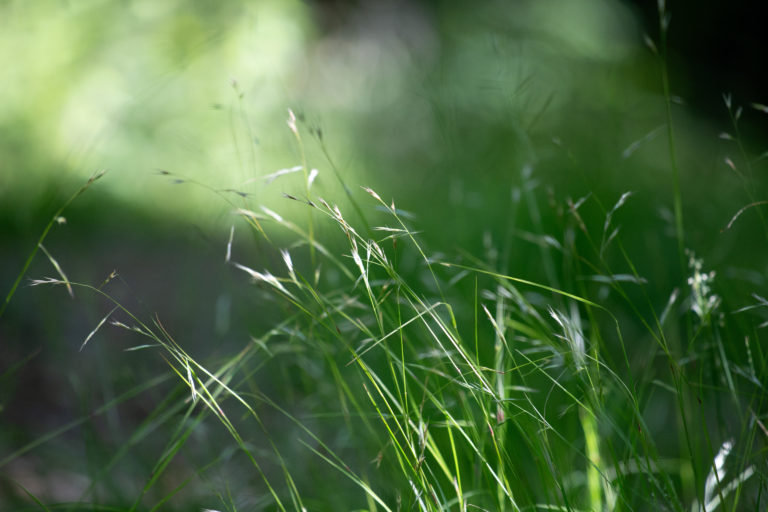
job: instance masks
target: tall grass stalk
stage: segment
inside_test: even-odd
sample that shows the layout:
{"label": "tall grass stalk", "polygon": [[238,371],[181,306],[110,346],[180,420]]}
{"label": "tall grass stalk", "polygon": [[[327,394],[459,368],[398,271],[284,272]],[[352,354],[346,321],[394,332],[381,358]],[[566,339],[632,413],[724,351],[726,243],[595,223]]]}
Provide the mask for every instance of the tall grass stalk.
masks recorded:
{"label": "tall grass stalk", "polygon": [[658,0],[660,50],[659,54],[663,93],[665,108],[668,147],[673,180],[673,197],[675,226],[681,271],[685,273],[685,245],[682,200],[682,195],[680,183],[680,173],[677,159],[672,111],[672,97],[670,86],[668,67],[667,42],[668,31],[672,15],[666,9],[666,0]]}

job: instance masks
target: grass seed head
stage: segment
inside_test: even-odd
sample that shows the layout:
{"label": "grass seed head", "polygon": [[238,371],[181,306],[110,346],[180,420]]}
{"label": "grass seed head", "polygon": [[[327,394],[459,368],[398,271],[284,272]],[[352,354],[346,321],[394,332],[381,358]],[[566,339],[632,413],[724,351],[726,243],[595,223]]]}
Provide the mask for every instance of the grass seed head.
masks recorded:
{"label": "grass seed head", "polygon": [[292,109],[288,109],[288,118],[286,122],[289,128],[294,134],[294,135],[298,136],[297,121],[296,117]]}
{"label": "grass seed head", "polygon": [[696,258],[692,251],[687,251],[689,267],[693,274],[686,280],[691,289],[691,309],[700,319],[704,325],[709,325],[712,315],[718,308],[721,302],[721,298],[712,291],[711,285],[716,275],[715,271],[703,272],[703,260]]}

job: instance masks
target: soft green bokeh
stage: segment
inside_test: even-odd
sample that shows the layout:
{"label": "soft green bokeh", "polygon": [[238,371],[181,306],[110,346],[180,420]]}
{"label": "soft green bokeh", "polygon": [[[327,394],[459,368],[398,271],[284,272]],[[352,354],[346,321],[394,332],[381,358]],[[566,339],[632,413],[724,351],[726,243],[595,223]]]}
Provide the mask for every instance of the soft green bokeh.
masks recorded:
{"label": "soft green bokeh", "polygon": [[[36,231],[40,221],[30,211],[47,211],[99,169],[110,171],[92,195],[110,211],[141,212],[151,219],[188,222],[222,236],[232,223],[233,206],[267,207],[305,222],[307,206],[284,200],[283,192],[302,198],[307,193],[301,171],[269,181],[263,177],[301,164],[304,150],[308,169],[319,170],[310,194],[351,210],[344,192],[315,135],[318,128],[341,178],[358,198],[367,185],[415,216],[415,223],[439,247],[481,253],[484,235],[498,239],[540,229],[524,215],[513,215],[516,202],[528,188],[562,202],[592,194],[608,208],[626,191],[636,192],[629,206],[649,214],[625,220],[629,249],[645,252],[654,233],[670,234],[673,188],[659,60],[644,43],[638,20],[626,3],[608,0],[491,2],[473,6],[367,2],[340,12],[302,1],[236,2],[4,2],[0,7],[0,62],[6,75],[0,87],[0,197],[7,223],[22,231]],[[735,230],[721,238],[719,231],[748,199],[757,182],[744,186],[723,161],[729,155],[745,174],[735,143],[716,138],[727,126],[712,126],[675,102],[672,109],[688,246],[699,251],[735,241]],[[248,200],[226,191],[223,199],[204,187],[172,184],[174,178],[192,179],[214,189],[248,192]],[[300,117],[301,147],[285,123],[290,108]],[[591,202],[581,214],[599,226],[603,212]],[[657,249],[674,258],[674,244],[662,244]],[[548,208],[542,212],[545,223],[557,213]],[[643,262],[653,267],[658,259],[646,257]]]}
{"label": "soft green bokeh", "polygon": [[[433,10],[415,5],[364,4],[348,24],[323,30],[306,2],[269,0],[256,2],[96,1],[5,2],[0,8],[0,62],[5,74],[0,90],[0,128],[4,132],[2,195],[29,200],[49,182],[76,184],[100,168],[111,172],[105,183],[114,197],[163,215],[188,214],[222,206],[210,194],[170,188],[152,174],[159,168],[200,180],[217,188],[234,188],[255,194],[260,202],[271,204],[281,195],[256,178],[300,163],[299,149],[285,125],[288,107],[307,115],[310,122],[321,126],[347,182],[387,187],[398,198],[423,189],[441,155],[453,148],[481,164],[499,165],[483,146],[512,137],[522,150],[507,152],[518,167],[531,158],[519,139],[529,137],[529,124],[544,113],[544,132],[560,124],[573,107],[573,97],[589,83],[591,102],[599,102],[602,109],[616,109],[616,85],[598,75],[641,52],[636,23],[627,9],[615,1],[493,3],[472,9],[452,8]],[[334,177],[309,140],[310,166],[320,169],[318,183],[330,197],[339,194]],[[478,139],[463,140],[459,124],[484,124]],[[464,169],[440,178],[447,183],[472,174]],[[279,190],[292,190],[301,180],[291,183]]]}
{"label": "soft green bokeh", "polygon": [[[156,169],[166,169],[227,188],[282,165],[295,163],[285,154],[286,82],[292,82],[310,30],[306,5],[299,2],[141,2],[11,2],[1,6],[2,34],[0,64],[7,73],[0,90],[0,125],[5,133],[15,134],[6,153],[17,156],[2,174],[4,192],[32,194],[44,181],[68,179],[69,183],[83,180],[99,168],[111,171],[105,183],[115,197],[163,212],[188,213],[210,199],[170,191],[151,176]],[[247,125],[251,125],[259,142],[258,158],[253,158]],[[29,155],[41,159],[44,165],[30,165]],[[240,111],[243,102],[247,102],[248,116],[245,120]],[[240,100],[237,91],[243,91],[246,99]]]}

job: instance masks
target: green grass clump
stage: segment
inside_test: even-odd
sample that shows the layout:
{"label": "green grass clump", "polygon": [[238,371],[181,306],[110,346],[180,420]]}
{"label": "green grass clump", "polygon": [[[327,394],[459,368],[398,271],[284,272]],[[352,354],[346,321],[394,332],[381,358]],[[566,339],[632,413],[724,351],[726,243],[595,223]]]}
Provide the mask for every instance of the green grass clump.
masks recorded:
{"label": "green grass clump", "polygon": [[[751,278],[739,282],[728,260],[739,246],[701,250],[686,217],[686,186],[676,152],[671,95],[664,60],[667,19],[661,2],[661,48],[651,47],[661,59],[672,190],[652,190],[672,204],[667,233],[651,218],[655,206],[648,191],[609,193],[596,188],[576,199],[547,184],[546,157],[529,159],[515,176],[508,207],[493,226],[474,226],[482,244],[444,247],[432,244],[438,228],[444,241],[456,233],[452,219],[464,217],[462,226],[473,226],[471,207],[428,197],[436,222],[421,233],[419,221],[371,188],[350,188],[333,162],[320,130],[289,111],[288,124],[301,164],[267,176],[268,182],[291,172],[304,177],[298,190],[286,195],[286,212],[263,207],[247,193],[211,187],[168,171],[159,172],[180,184],[201,185],[227,201],[237,218],[226,242],[215,241],[218,265],[226,267],[243,303],[233,304],[248,334],[227,345],[196,346],[126,289],[117,271],[93,285],[70,280],[43,241],[64,210],[54,214],[0,307],[2,316],[40,247],[59,277],[32,280],[32,285],[58,285],[94,299],[102,310],[77,346],[103,375],[98,406],[82,398],[77,415],[41,434],[13,431],[2,440],[14,449],[0,455],[0,491],[17,510],[342,510],[401,511],[764,510],[767,498],[766,467],[768,359],[763,338],[766,309],[764,268],[740,269]],[[729,157],[724,162],[737,176],[746,204],[718,228],[729,235],[747,215],[767,237],[757,173],[762,160],[750,158],[739,133],[740,110],[725,98],[733,129],[720,137],[737,145],[739,166]],[[315,141],[344,193],[336,202],[322,198],[313,184],[318,174],[304,146]],[[98,340],[109,327],[115,340],[131,340],[124,353],[140,369],[122,374],[104,353],[115,351]],[[24,479],[26,467],[50,463],[69,471]],[[0,375],[2,390],[34,356],[34,352]],[[72,387],[89,397],[90,377],[68,374]],[[557,140],[558,159],[576,160]],[[216,301],[215,310],[228,310],[228,301]],[[65,483],[68,493],[44,488]],[[634,144],[625,150],[624,160],[639,147]],[[93,183],[95,175],[64,207]]]}
{"label": "green grass clump", "polygon": [[[551,271],[558,285],[503,270],[493,240],[486,240],[486,255],[433,253],[399,208],[366,187],[367,196],[350,192],[348,207],[358,213],[380,211],[351,223],[340,207],[312,194],[307,172],[303,198],[287,196],[307,208],[308,230],[268,208],[237,207],[236,213],[259,239],[281,241],[259,246],[279,263],[264,271],[234,258],[241,241],[230,232],[225,260],[234,273],[255,282],[262,307],[274,312],[272,323],[234,354],[219,354],[203,364],[176,341],[159,317],[141,319],[102,286],[81,285],[62,278],[34,281],[84,288],[113,304],[82,344],[81,351],[107,322],[146,340],[129,350],[158,353],[187,392],[172,386],[116,453],[111,455],[74,509],[110,480],[110,470],[134,448],[158,436],[163,440],[143,484],[135,489],[131,510],[163,510],[183,491],[220,510],[651,510],[759,510],[765,501],[765,406],[766,359],[757,326],[744,319],[749,310],[762,307],[764,299],[734,312],[717,292],[726,284],[692,252],[687,252],[687,286],[668,290],[667,302],[653,303],[652,278],[641,276],[618,231],[622,209],[636,199],[626,192],[608,209],[594,196],[561,205],[560,232],[524,235],[539,246],[542,267]],[[194,443],[217,443],[213,458],[187,468],[184,479],[171,488],[164,483],[177,459],[196,459]],[[0,460],[3,465],[85,421],[84,417]],[[528,212],[542,208],[535,191],[517,199]],[[163,373],[127,394],[139,394],[168,381]],[[129,397],[121,395],[91,414],[102,415]],[[587,225],[581,214],[603,212],[597,227]]]}

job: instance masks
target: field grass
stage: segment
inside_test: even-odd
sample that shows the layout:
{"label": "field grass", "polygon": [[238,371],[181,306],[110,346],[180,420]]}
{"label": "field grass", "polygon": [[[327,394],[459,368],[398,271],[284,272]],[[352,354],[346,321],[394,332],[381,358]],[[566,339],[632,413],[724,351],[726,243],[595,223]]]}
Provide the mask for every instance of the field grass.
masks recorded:
{"label": "field grass", "polygon": [[[588,510],[761,511],[768,501],[768,419],[765,264],[748,267],[728,264],[745,250],[760,252],[746,261],[762,261],[768,234],[760,185],[763,160],[746,148],[738,129],[743,110],[728,95],[723,99],[732,125],[720,135],[735,151],[724,161],[741,190],[723,199],[731,213],[701,228],[685,214],[708,205],[686,203],[688,181],[681,175],[664,45],[665,21],[660,42],[650,44],[661,70],[670,187],[612,193],[599,186],[579,196],[546,186],[548,176],[533,161],[522,164],[508,183],[491,185],[511,190],[504,207],[474,219],[474,209],[434,197],[426,198],[433,220],[424,231],[410,205],[345,181],[319,127],[288,111],[287,129],[295,141],[301,185],[285,195],[286,213],[262,206],[251,198],[165,170],[159,179],[207,189],[234,211],[235,223],[215,240],[216,264],[232,277],[236,303],[212,299],[212,309],[239,312],[226,317],[242,323],[231,343],[193,348],[160,314],[145,306],[116,271],[95,282],[77,281],[45,246],[47,236],[80,193],[98,194],[97,173],[53,215],[11,286],[0,311],[1,318],[35,258],[44,257],[55,278],[35,278],[30,284],[65,287],[69,294],[90,297],[94,315],[77,347],[96,373],[73,376],[57,365],[50,370],[69,377],[79,415],[66,422],[39,420],[46,432],[5,432],[0,457],[0,502],[10,510],[230,510],[474,511]],[[744,222],[752,242],[731,241],[697,250],[700,231],[732,234]],[[344,195],[323,198],[314,186],[315,167],[328,168]],[[10,387],[35,354],[19,358],[0,375],[3,388]],[[586,166],[555,140],[558,161],[581,168]],[[655,193],[672,214],[660,225],[650,195]],[[201,266],[187,279],[193,283],[213,270]],[[187,289],[163,295],[184,304]],[[483,240],[467,248],[465,229]],[[474,225],[490,215],[494,225]],[[766,107],[756,104],[747,109],[757,114]]]}
{"label": "field grass", "polygon": [[[250,500],[244,487],[229,495],[227,480],[211,507],[222,510],[266,509],[291,510],[642,510],[658,507],[677,510],[759,510],[764,506],[766,359],[756,325],[742,320],[748,309],[761,308],[764,300],[756,294],[752,305],[728,312],[716,291],[727,285],[690,251],[685,254],[687,282],[672,291],[663,308],[651,303],[645,290],[653,278],[637,274],[632,257],[624,250],[616,219],[633,196],[625,194],[607,208],[593,196],[562,206],[561,234],[530,233],[540,247],[540,264],[557,278],[535,282],[504,268],[493,240],[487,240],[487,254],[446,256],[434,253],[397,208],[370,189],[352,195],[357,212],[382,210],[354,226],[338,207],[310,194],[309,175],[302,199],[309,217],[303,227],[268,209],[237,208],[238,217],[261,239],[281,232],[284,249],[270,249],[283,263],[268,270],[254,269],[233,259],[240,237],[230,237],[224,251],[231,270],[256,283],[258,295],[274,313],[274,325],[233,355],[222,354],[205,364],[193,358],[156,317],[140,318],[107,292],[108,286],[71,283],[48,253],[60,277],[32,282],[87,289],[114,304],[82,343],[81,351],[106,324],[132,331],[138,343],[129,350],[153,351],[188,392],[173,387],[115,452],[78,502],[53,507],[82,510],[95,488],[111,480],[109,470],[152,433],[166,442],[132,508],[158,510],[218,464],[231,464],[249,476]],[[190,475],[173,490],[146,497],[193,441],[222,443],[213,462],[186,469]],[[3,458],[3,465],[97,416],[118,408],[123,400],[168,380],[162,372],[100,408]],[[347,248],[315,238],[312,226],[336,226]],[[578,213],[592,203],[604,213],[602,225],[586,226]],[[199,431],[216,420],[231,435],[229,441]],[[534,211],[543,207],[534,191],[519,199],[519,208]],[[615,273],[606,255],[615,253],[626,273]]]}

